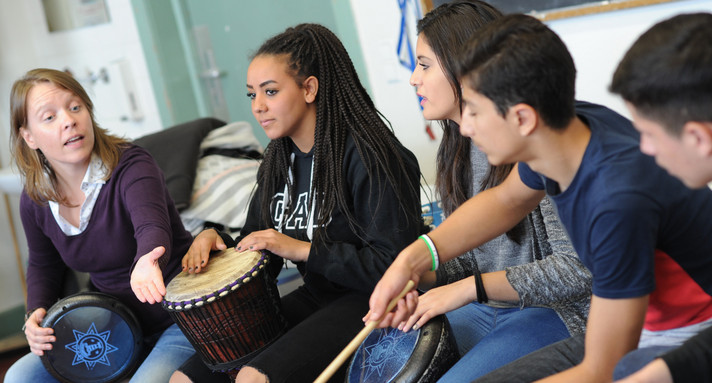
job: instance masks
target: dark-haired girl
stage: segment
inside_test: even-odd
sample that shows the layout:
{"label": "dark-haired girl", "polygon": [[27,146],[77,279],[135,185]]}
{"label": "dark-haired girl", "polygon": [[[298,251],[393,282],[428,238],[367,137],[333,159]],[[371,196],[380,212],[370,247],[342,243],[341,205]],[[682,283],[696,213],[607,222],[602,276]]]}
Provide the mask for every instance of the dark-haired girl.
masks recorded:
{"label": "dark-haired girl", "polygon": [[[423,326],[432,316],[447,313],[462,359],[440,380],[448,382],[470,381],[521,356],[551,343],[584,331],[590,293],[590,275],[578,258],[561,225],[550,201],[546,198],[534,211],[507,233],[446,263],[437,271],[426,274],[420,282],[419,287],[438,286],[419,297],[416,312],[399,327],[406,330]],[[427,120],[439,120],[443,128],[443,138],[438,152],[436,187],[447,216],[470,197],[502,182],[514,165],[493,166],[488,163],[486,155],[458,132],[461,118],[461,90],[454,71],[454,61],[465,42],[486,24],[501,16],[499,11],[482,1],[457,0],[444,4],[427,14],[418,24],[418,39],[416,49],[418,64],[410,79],[422,98],[423,114]],[[482,285],[479,292],[472,274],[481,274]]]}
{"label": "dark-haired girl", "polygon": [[[273,254],[273,273],[277,273],[285,258],[295,262],[304,280],[303,286],[282,298],[282,308],[290,328],[284,335],[241,369],[235,381],[312,382],[363,327],[361,318],[368,310],[368,295],[397,253],[420,234],[419,171],[415,156],[401,145],[379,114],[360,82],[346,51],[336,36],[324,26],[302,23],[266,41],[255,54],[247,72],[247,90],[254,116],[271,140],[258,174],[258,187],[250,205],[247,222],[236,242],[237,250],[267,250]],[[207,262],[210,250],[225,249],[231,238],[209,229],[197,236],[182,264],[188,272],[200,272]],[[195,358],[174,375],[174,381],[185,381],[186,375],[193,381],[211,381],[210,374],[204,375],[206,367]],[[344,366],[336,379],[343,379]]]}

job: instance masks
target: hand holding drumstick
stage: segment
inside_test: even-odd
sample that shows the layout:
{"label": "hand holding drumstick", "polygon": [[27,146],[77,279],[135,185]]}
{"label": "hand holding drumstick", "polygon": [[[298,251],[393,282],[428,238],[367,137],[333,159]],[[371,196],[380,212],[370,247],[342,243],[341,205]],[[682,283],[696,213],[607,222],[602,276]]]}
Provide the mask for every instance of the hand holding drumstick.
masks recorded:
{"label": "hand holding drumstick", "polygon": [[411,291],[406,295],[404,300],[399,301],[395,311],[386,310],[386,307],[390,300],[398,294],[409,281],[413,281],[417,287],[422,276],[429,268],[429,256],[426,260],[427,262],[422,265],[418,262],[413,262],[409,260],[408,250],[422,244],[418,241],[412,244],[402,251],[386,271],[374,289],[369,302],[370,308],[370,313],[362,320],[379,320],[379,328],[390,327],[396,327],[401,323],[408,320],[415,311],[418,303],[418,295],[416,291]]}
{"label": "hand holding drumstick", "polygon": [[[314,382],[317,383],[325,383],[351,355],[365,339],[371,331],[379,325],[380,320],[371,320],[354,338],[317,378]],[[407,293],[412,290],[415,285],[414,281],[409,281],[397,297],[391,300],[386,309],[386,313],[390,312]]]}

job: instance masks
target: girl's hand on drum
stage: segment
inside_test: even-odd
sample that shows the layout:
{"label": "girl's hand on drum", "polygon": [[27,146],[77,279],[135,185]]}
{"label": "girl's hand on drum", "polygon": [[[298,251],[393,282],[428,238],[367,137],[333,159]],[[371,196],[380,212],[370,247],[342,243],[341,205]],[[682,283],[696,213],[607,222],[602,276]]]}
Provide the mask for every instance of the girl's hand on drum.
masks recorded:
{"label": "girl's hand on drum", "polygon": [[182,260],[182,270],[191,273],[198,273],[208,264],[210,253],[211,251],[220,250],[225,250],[227,247],[217,231],[213,229],[205,229],[195,237],[187,253]]}
{"label": "girl's hand on drum", "polygon": [[259,250],[267,250],[283,258],[288,259],[294,262],[302,262],[307,261],[312,243],[298,240],[283,234],[273,229],[268,229],[250,233],[237,244],[236,251]]}
{"label": "girl's hand on drum", "polygon": [[53,334],[54,332],[52,328],[44,328],[39,326],[46,314],[46,310],[43,308],[38,308],[32,312],[25,324],[24,330],[31,352],[39,356],[42,356],[46,350],[51,350],[52,346],[51,342],[57,341]]}
{"label": "girl's hand on drum", "polygon": [[130,283],[132,290],[138,299],[142,302],[147,302],[151,304],[161,302],[166,293],[166,289],[164,283],[162,273],[157,260],[165,253],[165,249],[162,245],[155,248],[150,252],[139,258],[131,275]]}
{"label": "girl's hand on drum", "polygon": [[474,292],[474,282],[473,278],[466,278],[459,281],[440,287],[432,289],[419,297],[417,306],[415,311],[407,321],[401,323],[398,327],[400,330],[408,332],[411,328],[415,330],[425,325],[429,320],[438,315],[443,314],[463,306],[475,300],[477,295]]}

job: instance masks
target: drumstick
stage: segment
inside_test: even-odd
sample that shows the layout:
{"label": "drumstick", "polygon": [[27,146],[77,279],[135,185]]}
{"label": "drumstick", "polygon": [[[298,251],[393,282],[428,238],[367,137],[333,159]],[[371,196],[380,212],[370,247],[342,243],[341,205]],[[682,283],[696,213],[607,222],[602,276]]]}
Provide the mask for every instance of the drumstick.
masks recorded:
{"label": "drumstick", "polygon": [[[373,329],[378,325],[383,318],[382,317],[377,320],[373,320],[368,323],[351,341],[337,356],[317,378],[313,383],[326,383],[331,377],[359,346]],[[390,301],[384,314],[384,316],[392,310],[400,299],[402,299],[414,286],[414,282],[410,279],[399,295]]]}

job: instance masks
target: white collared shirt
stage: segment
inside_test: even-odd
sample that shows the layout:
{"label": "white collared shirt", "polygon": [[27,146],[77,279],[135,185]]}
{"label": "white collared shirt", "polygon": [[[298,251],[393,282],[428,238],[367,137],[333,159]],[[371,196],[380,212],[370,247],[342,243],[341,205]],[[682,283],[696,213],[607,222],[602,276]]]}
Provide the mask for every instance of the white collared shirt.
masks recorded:
{"label": "white collared shirt", "polygon": [[49,201],[49,206],[56,222],[64,233],[69,236],[77,235],[83,232],[87,226],[97,198],[102,187],[105,183],[104,178],[108,171],[103,162],[96,154],[92,153],[91,160],[81,184],[81,190],[85,195],[85,199],[80,209],[80,220],[79,227],[75,227],[59,214],[59,204],[55,201]]}

